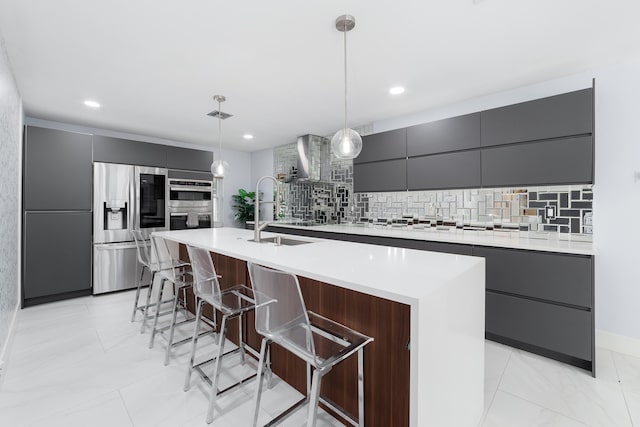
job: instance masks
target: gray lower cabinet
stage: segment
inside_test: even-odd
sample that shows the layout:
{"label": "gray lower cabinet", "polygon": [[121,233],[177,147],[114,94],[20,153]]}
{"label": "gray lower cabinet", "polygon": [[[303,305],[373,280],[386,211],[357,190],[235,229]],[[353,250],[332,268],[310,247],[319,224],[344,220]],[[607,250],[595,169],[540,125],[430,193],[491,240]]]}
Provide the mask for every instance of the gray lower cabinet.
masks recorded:
{"label": "gray lower cabinet", "polygon": [[25,135],[24,158],[24,209],[29,210],[90,210],[92,205],[92,160],[91,135],[30,126],[27,126]]}
{"label": "gray lower cabinet", "polygon": [[589,256],[572,255],[475,246],[472,255],[486,258],[486,289],[497,291],[587,308],[593,308],[593,258]]}
{"label": "gray lower cabinet", "polygon": [[481,136],[482,146],[488,146],[552,138],[589,134],[593,133],[593,89],[589,88],[573,92],[493,109],[481,112]]}
{"label": "gray lower cabinet", "polygon": [[27,212],[24,216],[23,305],[26,306],[44,298],[67,293],[85,291],[88,295],[91,290],[92,219],[92,212]]}
{"label": "gray lower cabinet", "polygon": [[475,148],[480,148],[480,113],[474,113],[417,125],[407,128],[407,157],[426,155]]}
{"label": "gray lower cabinet", "polygon": [[392,191],[404,191],[407,187],[407,163],[405,158],[401,159],[359,164],[354,163],[353,168],[354,192],[369,192]]}
{"label": "gray lower cabinet", "polygon": [[482,187],[499,186],[572,184],[593,183],[593,140],[591,136],[508,145],[482,149]]}
{"label": "gray lower cabinet", "polygon": [[410,158],[407,160],[407,184],[409,190],[414,190],[476,188],[480,187],[481,174],[480,171],[480,150],[472,150],[466,151]]}
{"label": "gray lower cabinet", "polygon": [[[594,334],[592,326],[592,315],[590,311],[573,309],[568,307],[495,293],[488,291],[486,295],[486,332],[490,338],[506,338],[530,346],[534,346],[544,351],[550,351],[586,361],[591,363]],[[528,350],[535,350],[528,346]]]}
{"label": "gray lower cabinet", "polygon": [[166,146],[158,144],[147,143],[138,141],[103,136],[97,135],[93,135],[93,162],[101,162],[138,165],[159,167],[166,168],[167,160],[167,155]]}
{"label": "gray lower cabinet", "polygon": [[357,234],[324,232],[317,227],[303,229],[269,226],[268,231],[305,236],[455,254],[484,257],[486,264],[486,339],[503,343],[590,370],[595,376],[595,363],[594,342],[595,338],[593,302],[594,289],[593,266],[594,260],[592,256],[586,256],[450,243]]}
{"label": "gray lower cabinet", "polygon": [[363,137],[363,147],[359,156],[354,159],[354,164],[376,161],[404,158],[406,157],[406,128],[369,135]]}
{"label": "gray lower cabinet", "polygon": [[212,160],[212,153],[208,151],[191,149],[171,146],[166,146],[166,167],[170,169],[177,169],[191,171],[195,171],[210,172]]}

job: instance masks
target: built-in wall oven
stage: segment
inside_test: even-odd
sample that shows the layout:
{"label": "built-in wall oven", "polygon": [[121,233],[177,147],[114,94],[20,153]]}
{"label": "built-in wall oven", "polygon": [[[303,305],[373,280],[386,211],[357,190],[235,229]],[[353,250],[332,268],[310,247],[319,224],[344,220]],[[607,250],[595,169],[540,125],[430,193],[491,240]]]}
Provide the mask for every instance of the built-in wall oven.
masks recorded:
{"label": "built-in wall oven", "polygon": [[189,177],[170,177],[177,174],[170,174],[168,189],[169,189],[169,197],[168,208],[170,219],[169,224],[170,230],[177,230],[201,228],[208,228],[212,227],[213,205],[214,192],[212,179],[208,179],[207,173],[199,176],[193,174]]}

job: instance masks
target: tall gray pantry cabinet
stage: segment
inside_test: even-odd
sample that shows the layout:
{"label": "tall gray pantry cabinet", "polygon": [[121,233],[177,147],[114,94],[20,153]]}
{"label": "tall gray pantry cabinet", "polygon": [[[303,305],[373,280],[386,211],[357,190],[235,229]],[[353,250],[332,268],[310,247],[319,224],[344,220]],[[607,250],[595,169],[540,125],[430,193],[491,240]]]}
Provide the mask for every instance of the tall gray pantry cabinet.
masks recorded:
{"label": "tall gray pantry cabinet", "polygon": [[59,299],[62,294],[68,297],[91,294],[92,194],[92,146],[91,135],[27,126],[25,131],[23,183],[23,270],[22,307]]}

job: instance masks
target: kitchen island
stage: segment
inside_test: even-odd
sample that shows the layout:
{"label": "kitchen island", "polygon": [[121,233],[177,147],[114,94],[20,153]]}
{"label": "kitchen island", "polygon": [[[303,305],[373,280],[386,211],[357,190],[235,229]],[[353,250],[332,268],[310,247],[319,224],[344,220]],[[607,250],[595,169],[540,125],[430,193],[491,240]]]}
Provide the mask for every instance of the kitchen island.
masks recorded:
{"label": "kitchen island", "polygon": [[[250,242],[254,234],[248,230],[220,228],[156,233],[161,237],[185,244],[207,249],[227,263],[252,261],[266,266],[291,272],[299,276],[304,297],[309,308],[371,336],[376,340],[365,349],[365,400],[367,425],[456,426],[476,426],[483,410],[485,275],[484,260],[480,258],[331,240],[303,238],[314,243],[290,246]],[[353,396],[344,380],[356,372],[347,365],[345,375],[334,381],[328,380],[322,392],[349,409]],[[274,371],[299,389],[304,382],[304,367],[283,366],[278,373],[277,359],[281,355],[274,352]],[[256,338],[247,333],[250,346],[255,344]],[[459,402],[465,402],[466,411],[459,411]],[[233,269],[238,277],[240,268],[237,263]],[[335,375],[342,375],[336,367]]]}

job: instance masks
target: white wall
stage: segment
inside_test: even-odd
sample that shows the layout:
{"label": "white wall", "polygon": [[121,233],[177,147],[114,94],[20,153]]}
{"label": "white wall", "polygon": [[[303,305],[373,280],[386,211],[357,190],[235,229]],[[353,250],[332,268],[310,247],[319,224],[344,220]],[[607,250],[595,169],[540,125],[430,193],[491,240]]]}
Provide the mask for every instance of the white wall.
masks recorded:
{"label": "white wall", "polygon": [[[589,87],[595,77],[595,163],[594,206],[594,244],[598,253],[595,259],[595,303],[596,325],[600,337],[604,336],[610,344],[611,334],[632,339],[626,343],[635,348],[631,352],[638,353],[640,349],[640,268],[640,251],[636,246],[640,240],[640,228],[636,224],[640,209],[640,180],[634,182],[634,171],[640,171],[640,149],[638,123],[640,119],[640,61],[610,66],[550,81],[472,99],[450,105],[405,116],[373,122],[374,133],[544,97]],[[621,351],[630,349],[618,347]]]}
{"label": "white wall", "polygon": [[[257,180],[263,176],[274,176],[274,152],[273,148],[262,150],[251,153],[251,180],[250,191],[255,191]],[[273,200],[273,186],[271,182],[268,182],[261,186],[262,196],[262,200]],[[261,208],[261,219],[269,220],[273,220],[273,212],[272,205],[264,205],[268,208]]]}
{"label": "white wall", "polygon": [[11,336],[20,298],[20,271],[21,199],[22,131],[23,113],[21,100],[6,52],[2,38],[0,37],[0,221],[0,362],[2,362],[9,346]]}
{"label": "white wall", "polygon": [[251,153],[223,149],[222,154],[222,159],[229,163],[230,171],[223,181],[223,214],[225,227],[243,227],[243,225],[239,224],[233,219],[234,215],[232,208],[233,204],[233,200],[231,196],[237,193],[239,188],[243,188],[248,190],[252,186],[251,181]]}

